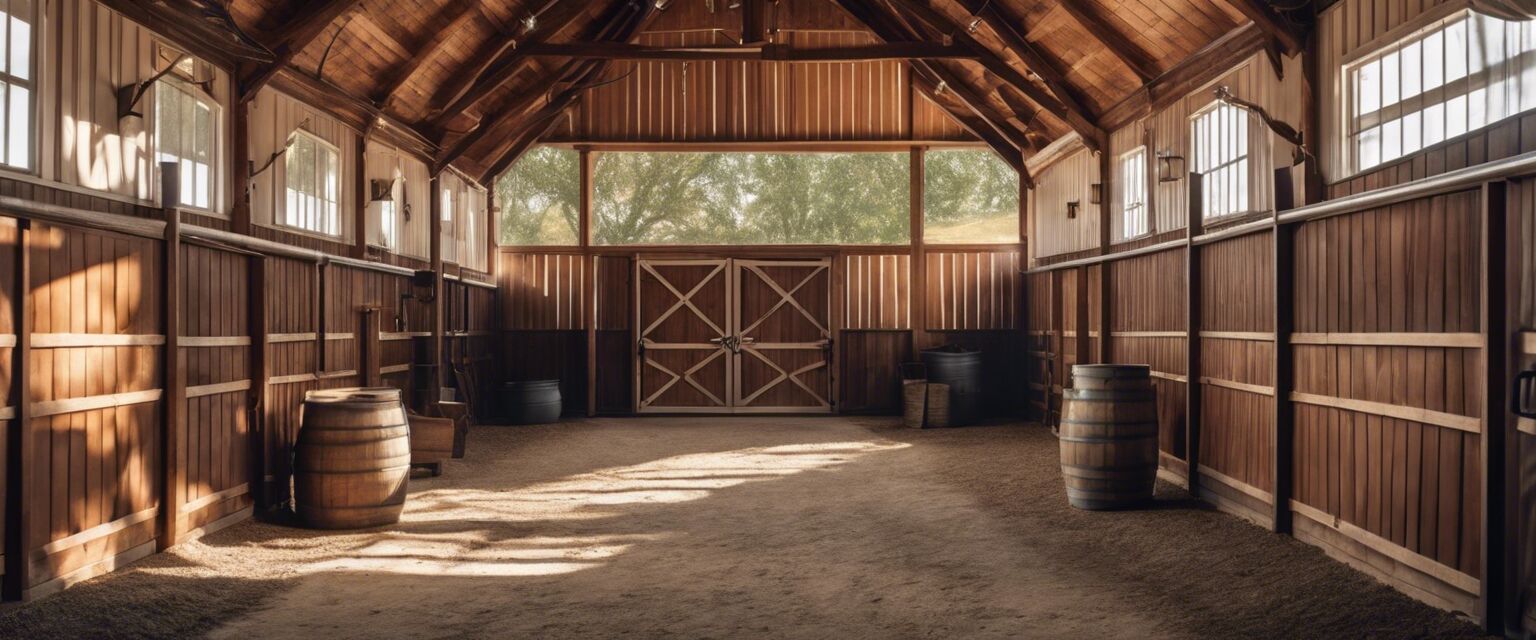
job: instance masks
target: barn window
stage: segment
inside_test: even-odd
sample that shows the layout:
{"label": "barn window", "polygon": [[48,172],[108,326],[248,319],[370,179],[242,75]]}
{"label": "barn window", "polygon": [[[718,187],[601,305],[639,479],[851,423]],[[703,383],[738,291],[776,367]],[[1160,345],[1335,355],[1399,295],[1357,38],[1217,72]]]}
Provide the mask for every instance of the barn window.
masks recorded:
{"label": "barn window", "polygon": [[1020,193],[1018,173],[993,153],[984,149],[927,151],[924,155],[924,241],[928,243],[1016,243],[1020,241],[1019,200]]}
{"label": "barn window", "polygon": [[1146,206],[1147,194],[1147,171],[1145,147],[1139,147],[1120,156],[1119,163],[1119,179],[1121,210],[1121,239],[1131,239],[1141,237],[1149,232],[1148,210]]}
{"label": "barn window", "polygon": [[524,155],[495,184],[497,202],[500,208],[499,237],[501,244],[513,246],[549,245],[564,246],[579,246],[580,187],[580,154],[573,150],[541,146]]}
{"label": "barn window", "polygon": [[333,236],[341,236],[339,197],[340,188],[339,153],[335,147],[307,132],[301,130],[296,132],[285,156],[285,205],[282,221],[283,225],[310,232]]}
{"label": "barn window", "polygon": [[157,83],[155,107],[155,145],[157,163],[174,162],[180,166],[180,187],[179,202],[184,205],[204,209],[212,209],[213,205],[217,120],[217,106],[199,89],[180,80],[163,79]]}
{"label": "barn window", "polygon": [[1369,169],[1536,107],[1536,25],[1529,21],[1513,22],[1471,12],[1460,12],[1371,53],[1346,67],[1349,93],[1348,145],[1356,171]]}
{"label": "barn window", "polygon": [[592,215],[593,243],[603,245],[664,244],[897,244],[909,241],[910,154],[906,153],[756,153],[614,152],[598,154],[593,168]]}
{"label": "barn window", "polygon": [[1194,171],[1201,175],[1201,210],[1204,218],[1209,219],[1249,212],[1249,194],[1248,131],[1246,113],[1238,108],[1218,101],[1196,114],[1193,119],[1191,141],[1193,149]]}
{"label": "barn window", "polygon": [[33,123],[33,95],[35,84],[33,69],[34,26],[33,3],[28,0],[0,0],[0,164],[16,169],[31,170],[35,127]]}

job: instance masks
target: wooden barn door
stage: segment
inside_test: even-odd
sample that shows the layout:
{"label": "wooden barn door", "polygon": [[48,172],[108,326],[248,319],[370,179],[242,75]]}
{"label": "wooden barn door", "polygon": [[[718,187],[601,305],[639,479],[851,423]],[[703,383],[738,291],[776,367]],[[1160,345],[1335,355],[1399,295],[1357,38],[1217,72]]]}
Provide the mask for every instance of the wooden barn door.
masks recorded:
{"label": "wooden barn door", "polygon": [[727,412],[730,407],[730,361],[725,339],[732,334],[730,259],[648,260],[636,260],[636,329],[638,333],[635,381],[636,412],[643,413]]}
{"label": "wooden barn door", "polygon": [[733,407],[736,412],[801,412],[822,413],[832,411],[830,357],[830,309],[831,259],[791,261],[735,260],[733,266],[733,282],[737,297],[737,328],[733,333]]}

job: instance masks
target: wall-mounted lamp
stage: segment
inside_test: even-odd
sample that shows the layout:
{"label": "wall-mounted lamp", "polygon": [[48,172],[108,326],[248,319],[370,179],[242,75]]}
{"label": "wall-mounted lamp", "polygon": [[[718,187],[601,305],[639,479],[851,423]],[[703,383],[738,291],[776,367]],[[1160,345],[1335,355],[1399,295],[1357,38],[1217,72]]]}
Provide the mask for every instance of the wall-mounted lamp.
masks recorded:
{"label": "wall-mounted lamp", "polygon": [[1091,204],[1101,204],[1103,201],[1103,183],[1094,183],[1089,185],[1089,192],[1090,198],[1089,200]]}
{"label": "wall-mounted lamp", "polygon": [[1173,182],[1183,179],[1187,173],[1185,159],[1181,156],[1177,156],[1167,151],[1159,153],[1157,157],[1158,182]]}
{"label": "wall-mounted lamp", "polygon": [[1080,202],[1075,200],[1067,202],[1067,219],[1076,219],[1080,205]]}
{"label": "wall-mounted lamp", "polygon": [[374,179],[370,181],[370,198],[371,202],[390,202],[394,201],[394,186],[397,180],[384,180]]}

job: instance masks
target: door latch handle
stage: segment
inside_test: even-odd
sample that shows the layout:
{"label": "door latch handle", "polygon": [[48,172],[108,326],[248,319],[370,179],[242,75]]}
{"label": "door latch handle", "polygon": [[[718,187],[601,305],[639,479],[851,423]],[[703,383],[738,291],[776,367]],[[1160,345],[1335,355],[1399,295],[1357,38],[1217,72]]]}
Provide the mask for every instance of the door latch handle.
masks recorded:
{"label": "door latch handle", "polygon": [[1510,410],[1517,415],[1530,419],[1536,419],[1536,369],[1520,372],[1515,378]]}
{"label": "door latch handle", "polygon": [[733,335],[723,336],[724,337],[713,338],[708,341],[730,351],[734,354],[739,353],[742,338]]}

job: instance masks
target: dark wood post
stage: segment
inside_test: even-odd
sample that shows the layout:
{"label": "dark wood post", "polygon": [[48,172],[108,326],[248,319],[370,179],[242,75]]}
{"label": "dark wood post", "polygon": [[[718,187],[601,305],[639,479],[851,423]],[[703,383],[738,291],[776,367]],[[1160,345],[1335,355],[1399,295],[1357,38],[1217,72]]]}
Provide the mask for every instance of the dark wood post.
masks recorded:
{"label": "dark wood post", "polygon": [[429,231],[430,235],[429,250],[432,285],[432,315],[430,347],[424,364],[427,368],[427,397],[422,400],[424,408],[434,405],[439,401],[444,381],[442,362],[443,358],[445,322],[444,313],[445,286],[442,238],[444,213],[442,209],[442,182],[440,176],[434,176],[430,182],[429,211]]}
{"label": "dark wood post", "polygon": [[1483,573],[1479,582],[1479,596],[1482,628],[1491,635],[1504,635],[1506,623],[1506,575],[1510,569],[1506,554],[1506,447],[1515,439],[1506,432],[1513,421],[1509,419],[1509,354],[1517,348],[1508,327],[1508,273],[1507,182],[1484,183],[1482,190],[1483,213],[1481,234],[1483,263],[1480,270],[1481,327],[1484,338],[1483,358],[1485,387],[1483,433],[1480,439],[1483,475],[1481,544]]}
{"label": "dark wood post", "polygon": [[36,460],[34,432],[31,425],[30,358],[33,317],[31,292],[30,220],[16,219],[17,262],[14,283],[15,298],[13,323],[16,333],[16,341],[10,359],[12,370],[10,393],[15,409],[7,433],[6,448],[11,453],[6,471],[4,550],[5,559],[3,587],[0,591],[9,600],[20,599],[30,582],[31,566],[27,560],[30,550],[41,546],[29,526],[35,501],[26,499],[33,487],[29,474],[31,461]]}
{"label": "dark wood post", "polygon": [[248,120],[249,112],[249,103],[236,100],[231,109],[231,154],[233,162],[230,197],[232,201],[231,230],[236,233],[250,236],[251,228],[251,210],[248,196],[250,187],[249,130]]}
{"label": "dark wood post", "polygon": [[181,226],[178,197],[180,186],[179,165],[174,162],[160,163],[162,210],[165,222],[162,264],[163,300],[162,319],[165,337],[162,356],[164,393],[162,397],[162,479],[160,509],[160,533],[157,546],[162,551],[177,543],[179,535],[179,511],[185,500],[185,468],[182,461],[180,434],[185,406],[186,379],[179,346],[181,299]]}
{"label": "dark wood post", "polygon": [[595,416],[597,401],[597,326],[596,283],[600,261],[591,251],[591,200],[593,157],[589,148],[580,148],[579,153],[579,243],[586,273],[583,284],[583,302],[586,342],[587,416]]}
{"label": "dark wood post", "polygon": [[1186,422],[1185,429],[1188,490],[1193,495],[1199,497],[1199,465],[1202,391],[1201,378],[1201,357],[1202,343],[1200,331],[1202,325],[1201,310],[1202,293],[1201,288],[1201,252],[1193,240],[1203,233],[1202,175],[1191,171],[1187,176],[1189,195],[1187,210],[1186,245],[1186,289],[1187,293],[1186,324],[1187,335],[1186,356]]}
{"label": "dark wood post", "polygon": [[912,351],[914,357],[927,346],[928,314],[926,291],[926,253],[924,233],[925,147],[913,147],[910,154],[909,181],[909,224],[911,259],[909,292],[912,323],[911,331]]}
{"label": "dark wood post", "polygon": [[1295,226],[1277,224],[1273,232],[1273,269],[1274,273],[1273,320],[1274,339],[1272,362],[1274,443],[1272,509],[1272,529],[1279,533],[1290,533],[1292,524],[1289,504],[1293,492],[1294,436],[1294,406],[1289,398],[1294,385],[1294,354],[1290,338],[1294,330],[1294,252]]}

